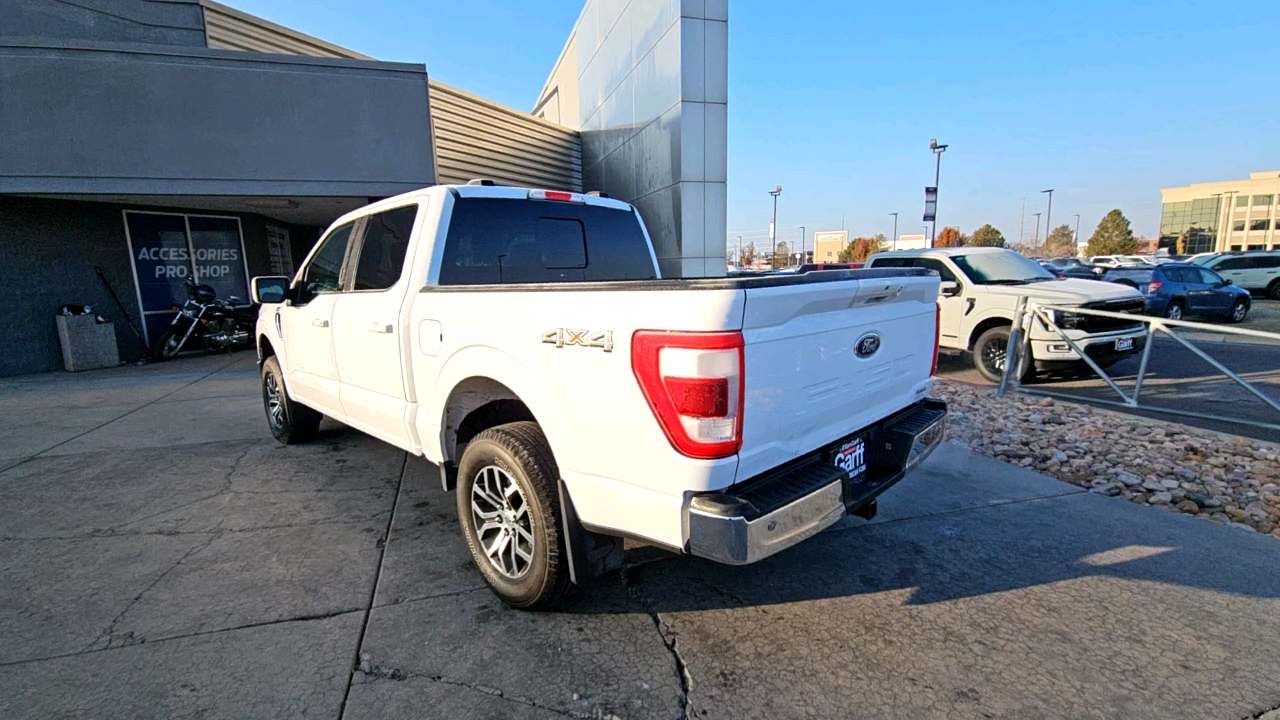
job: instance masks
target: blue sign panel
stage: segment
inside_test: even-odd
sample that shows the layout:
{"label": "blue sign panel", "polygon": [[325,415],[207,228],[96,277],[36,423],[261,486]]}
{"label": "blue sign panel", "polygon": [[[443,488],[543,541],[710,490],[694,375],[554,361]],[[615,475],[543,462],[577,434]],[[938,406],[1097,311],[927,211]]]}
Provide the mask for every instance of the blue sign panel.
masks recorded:
{"label": "blue sign panel", "polygon": [[235,218],[192,216],[138,212],[125,212],[130,250],[136,276],[138,297],[144,316],[144,326],[149,342],[155,342],[172,321],[174,305],[180,307],[187,301],[188,282],[211,285],[219,298],[229,300],[234,297],[243,302],[249,293],[239,223]]}

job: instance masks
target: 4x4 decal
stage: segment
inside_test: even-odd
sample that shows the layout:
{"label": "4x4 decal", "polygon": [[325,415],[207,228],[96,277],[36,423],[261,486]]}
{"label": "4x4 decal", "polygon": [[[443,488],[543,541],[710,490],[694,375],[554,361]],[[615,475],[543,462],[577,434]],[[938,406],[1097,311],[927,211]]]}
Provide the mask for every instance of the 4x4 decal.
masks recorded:
{"label": "4x4 decal", "polygon": [[543,332],[542,337],[543,344],[554,344],[558,349],[574,345],[591,348],[601,348],[607,353],[611,353],[614,346],[612,335],[612,331],[603,331],[593,332],[589,330],[580,330],[560,328],[557,328]]}

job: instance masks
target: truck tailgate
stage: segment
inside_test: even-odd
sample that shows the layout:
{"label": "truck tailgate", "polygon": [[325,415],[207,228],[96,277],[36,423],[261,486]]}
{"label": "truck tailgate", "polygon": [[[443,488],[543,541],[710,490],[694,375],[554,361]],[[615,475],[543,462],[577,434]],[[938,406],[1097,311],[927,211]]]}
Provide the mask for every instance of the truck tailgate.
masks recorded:
{"label": "truck tailgate", "polygon": [[[923,398],[929,391],[934,350],[938,277],[932,276],[874,278],[747,289],[742,331],[745,342],[745,396],[743,438],[736,481],[744,480],[841,439]],[[864,358],[854,351],[860,340],[874,334],[879,339],[878,348],[869,354],[873,341],[864,344]]]}

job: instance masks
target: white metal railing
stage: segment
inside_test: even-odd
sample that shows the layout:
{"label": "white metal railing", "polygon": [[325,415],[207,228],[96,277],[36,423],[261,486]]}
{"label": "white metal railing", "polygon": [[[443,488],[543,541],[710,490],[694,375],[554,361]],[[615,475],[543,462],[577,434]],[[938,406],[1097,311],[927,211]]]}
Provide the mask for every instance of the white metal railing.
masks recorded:
{"label": "white metal railing", "polygon": [[[1163,333],[1179,343],[1274,410],[1280,421],[1280,404],[1175,331],[1175,329],[1186,329],[1267,339],[1280,344],[1280,334],[1247,329],[1082,308],[1036,303],[1021,295],[1016,305],[1003,374],[997,395],[1002,397],[1011,391],[1131,408],[1280,430],[1280,422],[1270,423],[1239,417],[1230,417],[1179,409],[1139,404],[1156,334]],[[1071,338],[1055,323],[1054,311],[1139,322],[1146,326],[1147,336],[1133,388],[1128,394]],[[1107,400],[1022,386],[1020,381],[1027,362],[1031,362],[1030,343],[1030,325],[1037,320],[1058,336],[1120,397],[1121,401]]]}

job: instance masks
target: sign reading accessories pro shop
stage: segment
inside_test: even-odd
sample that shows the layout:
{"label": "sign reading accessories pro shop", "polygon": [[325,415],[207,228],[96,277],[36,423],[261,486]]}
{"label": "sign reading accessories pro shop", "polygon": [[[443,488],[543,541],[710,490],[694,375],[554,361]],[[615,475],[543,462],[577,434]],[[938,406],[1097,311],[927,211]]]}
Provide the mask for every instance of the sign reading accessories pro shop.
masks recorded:
{"label": "sign reading accessories pro shop", "polygon": [[238,218],[125,211],[126,234],[133,263],[138,299],[144,314],[144,332],[149,343],[160,336],[173,319],[173,306],[181,306],[187,301],[187,283],[206,284],[214,289],[218,298],[226,300],[235,297],[245,303],[248,296],[247,272],[240,226]]}

